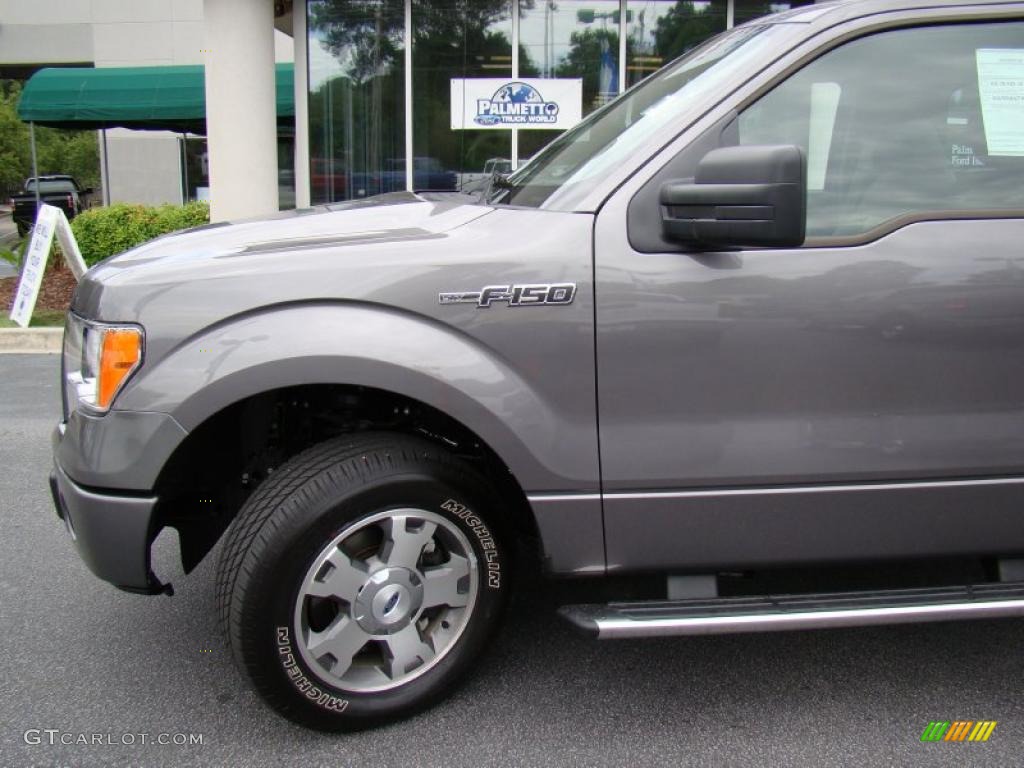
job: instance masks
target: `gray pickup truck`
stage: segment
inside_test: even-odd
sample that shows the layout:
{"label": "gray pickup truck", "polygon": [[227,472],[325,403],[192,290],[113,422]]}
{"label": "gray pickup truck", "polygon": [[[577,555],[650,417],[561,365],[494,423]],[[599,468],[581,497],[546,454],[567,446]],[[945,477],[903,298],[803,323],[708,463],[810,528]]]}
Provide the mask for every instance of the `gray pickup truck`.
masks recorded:
{"label": "gray pickup truck", "polygon": [[264,698],[288,718],[321,729],[357,728],[409,714],[444,696],[480,655],[520,574],[534,567],[569,581],[563,615],[596,638],[641,637],[1024,615],[1024,3],[868,1],[810,6],[734,28],[664,68],[554,141],[524,168],[489,185],[485,195],[399,193],[164,237],[95,266],[77,288],[64,339],[64,419],[54,434],[53,493],[59,513],[85,562],[99,577],[133,593],[171,593],[151,568],[150,544],[165,526],[177,529],[186,573],[222,538],[216,592],[224,629],[237,662]]}

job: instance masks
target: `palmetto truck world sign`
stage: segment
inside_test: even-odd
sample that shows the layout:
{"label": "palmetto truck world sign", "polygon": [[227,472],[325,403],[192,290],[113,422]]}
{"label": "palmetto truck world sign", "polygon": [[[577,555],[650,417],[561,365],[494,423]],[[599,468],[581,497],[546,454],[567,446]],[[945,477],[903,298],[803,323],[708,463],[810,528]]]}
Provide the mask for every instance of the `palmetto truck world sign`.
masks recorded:
{"label": "palmetto truck world sign", "polygon": [[568,129],[582,120],[582,79],[525,79],[471,78],[451,80],[451,128],[455,130],[476,129]]}

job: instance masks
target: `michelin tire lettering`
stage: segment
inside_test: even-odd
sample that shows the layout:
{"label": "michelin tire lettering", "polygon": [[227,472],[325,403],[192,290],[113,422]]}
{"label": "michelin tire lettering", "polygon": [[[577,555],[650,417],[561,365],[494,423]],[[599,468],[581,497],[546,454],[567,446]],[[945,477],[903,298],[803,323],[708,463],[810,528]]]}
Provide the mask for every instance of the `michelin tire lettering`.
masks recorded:
{"label": "michelin tire lettering", "polygon": [[441,509],[450,513],[464,522],[477,537],[483,551],[487,577],[487,587],[494,589],[499,589],[501,585],[501,570],[500,557],[493,538],[488,528],[472,510],[453,499],[449,499],[441,505]]}
{"label": "michelin tire lettering", "polygon": [[348,700],[337,697],[322,690],[305,676],[299,666],[292,650],[288,627],[277,626],[276,630],[278,651],[286,674],[296,688],[309,700],[327,709],[340,713],[345,711],[348,705]]}
{"label": "michelin tire lettering", "polygon": [[486,286],[478,291],[444,292],[438,294],[438,303],[443,305],[469,303],[474,304],[479,308],[490,308],[494,302],[506,302],[511,307],[540,306],[566,306],[571,304],[575,297],[577,287],[575,283],[558,283],[556,284],[510,284]]}

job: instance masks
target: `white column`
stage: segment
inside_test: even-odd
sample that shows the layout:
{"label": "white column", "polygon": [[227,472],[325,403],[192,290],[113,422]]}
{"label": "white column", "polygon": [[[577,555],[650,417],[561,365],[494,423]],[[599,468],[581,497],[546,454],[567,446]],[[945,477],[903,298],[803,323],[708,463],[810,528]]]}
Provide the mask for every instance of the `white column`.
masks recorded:
{"label": "white column", "polygon": [[310,206],[310,169],[309,146],[308,93],[308,47],[306,5],[305,0],[295,0],[293,6],[294,76],[295,128],[294,156],[296,207],[302,209]]}
{"label": "white column", "polygon": [[273,0],[204,0],[204,17],[207,52],[205,58],[206,115],[212,222],[275,213],[278,209],[277,146]]}

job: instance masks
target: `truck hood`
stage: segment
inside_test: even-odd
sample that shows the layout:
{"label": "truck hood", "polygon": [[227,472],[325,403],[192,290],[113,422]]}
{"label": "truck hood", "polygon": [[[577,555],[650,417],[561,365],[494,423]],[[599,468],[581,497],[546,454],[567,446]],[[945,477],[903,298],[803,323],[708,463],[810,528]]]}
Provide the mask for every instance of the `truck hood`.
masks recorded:
{"label": "truck hood", "polygon": [[[84,276],[73,302],[74,311],[86,319],[141,325],[145,332],[147,368],[158,364],[164,356],[226,322],[243,324],[283,307],[359,305],[432,323],[466,322],[480,314],[466,305],[456,310],[440,303],[440,293],[476,290],[498,282],[579,282],[589,281],[593,215],[478,205],[468,196],[453,194],[416,195],[401,193],[370,200],[227,225],[216,225],[162,238],[99,264]],[[569,259],[570,250],[583,266]]]}
{"label": "truck hood", "polygon": [[302,271],[308,258],[319,262],[327,251],[335,262],[331,269],[342,268],[347,259],[359,259],[366,246],[406,243],[444,238],[445,234],[494,210],[474,203],[470,197],[456,194],[434,194],[429,198],[406,192],[398,192],[360,201],[327,205],[238,222],[213,224],[167,235],[103,261],[85,275],[76,292],[72,309],[84,317],[128,320],[132,317],[110,317],[111,313],[123,314],[123,305],[115,308],[111,301],[115,295],[122,299],[126,289],[138,294],[145,293],[145,287],[169,286],[183,282],[249,277],[265,272]]}

